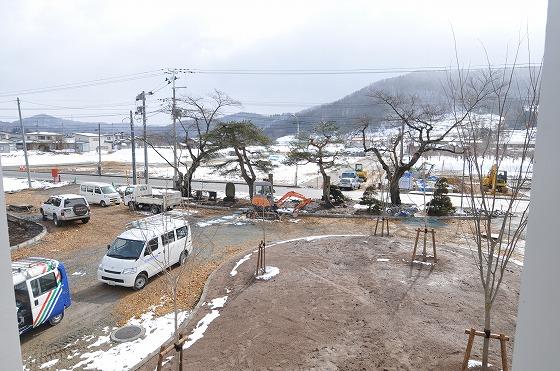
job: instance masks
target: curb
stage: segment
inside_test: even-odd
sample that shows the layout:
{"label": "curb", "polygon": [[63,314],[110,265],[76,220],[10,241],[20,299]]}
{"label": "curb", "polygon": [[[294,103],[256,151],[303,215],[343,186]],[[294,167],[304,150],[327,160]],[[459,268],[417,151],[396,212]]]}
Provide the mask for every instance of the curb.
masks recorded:
{"label": "curb", "polygon": [[[191,322],[194,317],[194,314],[199,310],[203,303],[205,303],[210,284],[217,272],[222,269],[225,265],[230,263],[236,258],[241,257],[245,254],[246,256],[248,250],[243,250],[245,251],[240,253],[233,256],[229,259],[221,263],[208,277],[203,288],[203,290],[196,305],[192,310],[189,318],[178,326],[178,331],[180,331],[188,326]],[[138,370],[141,367],[145,365],[155,357],[159,352],[161,346],[166,346],[172,343],[173,337],[167,340],[159,347],[142,360],[129,369],[132,371]],[[254,250],[253,247],[250,251]]]}
{"label": "curb", "polygon": [[42,231],[39,234],[32,238],[16,245],[12,246],[10,246],[10,250],[16,250],[24,247],[29,246],[38,242],[48,233],[46,227],[39,223],[38,223],[12,215],[13,214],[8,214],[10,217],[28,222],[34,223],[42,227]]}

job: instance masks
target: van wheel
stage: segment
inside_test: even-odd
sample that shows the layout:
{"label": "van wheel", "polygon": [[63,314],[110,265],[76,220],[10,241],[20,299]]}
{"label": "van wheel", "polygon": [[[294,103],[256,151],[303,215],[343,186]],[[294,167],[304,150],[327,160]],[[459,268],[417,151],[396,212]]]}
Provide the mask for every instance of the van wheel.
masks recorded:
{"label": "van wheel", "polygon": [[56,214],[53,214],[53,222],[55,226],[59,227],[63,224],[62,223],[58,218]]}
{"label": "van wheel", "polygon": [[100,203],[101,208],[102,207],[106,207],[107,205],[103,199]]}
{"label": "van wheel", "polygon": [[133,201],[129,201],[128,204],[129,210],[131,211],[135,211],[134,201],[133,203]]}
{"label": "van wheel", "polygon": [[45,215],[43,210],[41,209],[40,211],[42,216],[42,220],[45,221],[47,220],[47,216]]}
{"label": "van wheel", "polygon": [[160,212],[160,208],[156,205],[152,205],[150,209],[153,215],[154,214],[158,214]]}
{"label": "van wheel", "polygon": [[62,320],[64,316],[64,312],[63,312],[59,314],[50,318],[48,321],[51,326],[54,326],[60,323]]}
{"label": "van wheel", "polygon": [[136,278],[134,282],[134,290],[140,290],[144,288],[147,283],[147,277],[144,273],[140,273]]}
{"label": "van wheel", "polygon": [[87,224],[89,222],[90,218],[83,218],[82,221],[83,224]]}
{"label": "van wheel", "polygon": [[184,251],[183,251],[180,256],[179,261],[179,265],[182,266],[186,263],[188,255],[188,253]]}

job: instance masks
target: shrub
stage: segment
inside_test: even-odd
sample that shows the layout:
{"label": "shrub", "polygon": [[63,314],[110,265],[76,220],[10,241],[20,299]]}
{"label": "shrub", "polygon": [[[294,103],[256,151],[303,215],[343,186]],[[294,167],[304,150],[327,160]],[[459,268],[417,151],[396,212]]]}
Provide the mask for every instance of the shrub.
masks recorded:
{"label": "shrub", "polygon": [[359,204],[368,206],[367,212],[373,214],[380,214],[382,210],[382,202],[375,198],[374,190],[376,189],[372,186],[368,186],[365,190]]}
{"label": "shrub", "polygon": [[446,178],[439,178],[435,184],[436,188],[434,192],[434,196],[432,200],[427,203],[427,209],[428,215],[436,216],[440,216],[447,215],[454,212],[455,209],[452,205],[451,199],[447,196],[448,190],[448,183]]}

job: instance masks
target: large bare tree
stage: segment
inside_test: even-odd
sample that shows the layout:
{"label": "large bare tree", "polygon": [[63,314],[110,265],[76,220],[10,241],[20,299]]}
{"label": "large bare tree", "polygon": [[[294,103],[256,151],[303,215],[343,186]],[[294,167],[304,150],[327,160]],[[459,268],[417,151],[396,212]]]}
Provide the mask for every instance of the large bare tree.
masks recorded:
{"label": "large bare tree", "polygon": [[[154,145],[149,143],[152,148],[173,168],[177,168],[178,176],[178,186],[185,197],[191,194],[193,176],[195,172],[203,163],[212,158],[214,147],[210,147],[207,136],[209,132],[218,125],[219,121],[225,110],[229,107],[238,107],[240,103],[219,90],[215,90],[214,92],[206,97],[189,96],[178,99],[177,107],[173,113],[179,122],[181,134],[177,157],[177,165],[174,164],[173,158],[168,158],[159,148]],[[183,158],[183,151],[188,154]]]}
{"label": "large bare tree", "polygon": [[[361,134],[364,151],[373,153],[385,172],[389,185],[390,200],[393,205],[401,205],[399,181],[402,176],[416,164],[424,153],[438,151],[456,153],[456,148],[443,143],[444,139],[460,125],[485,97],[486,89],[468,90],[478,94],[469,94],[469,100],[465,100],[464,111],[461,115],[450,116],[446,107],[423,103],[418,97],[412,95],[408,96],[393,94],[382,91],[373,91],[369,95],[375,103],[386,107],[387,114],[382,121],[395,129],[388,138],[377,138],[372,132],[373,120],[365,117],[359,124],[359,133]],[[412,152],[405,154],[403,148],[406,148]],[[471,83],[473,81],[464,81],[464,84]]]}

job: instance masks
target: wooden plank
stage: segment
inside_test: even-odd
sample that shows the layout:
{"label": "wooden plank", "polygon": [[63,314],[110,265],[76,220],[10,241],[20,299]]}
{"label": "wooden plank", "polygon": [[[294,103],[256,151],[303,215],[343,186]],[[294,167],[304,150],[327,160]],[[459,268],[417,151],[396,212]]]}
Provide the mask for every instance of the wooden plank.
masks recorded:
{"label": "wooden plank", "polygon": [[500,335],[500,344],[501,350],[502,366],[502,370],[505,371],[509,371],[507,355],[506,342],[505,335],[501,334]]}
{"label": "wooden plank", "polygon": [[475,332],[474,328],[469,330],[465,330],[465,333],[469,334],[467,345],[465,353],[464,359],[461,370],[463,371],[467,371],[468,366],[468,362],[470,358],[473,343],[476,330]]}
{"label": "wooden plank", "polygon": [[[497,339],[499,340],[501,335],[499,334],[490,334],[490,338]],[[475,331],[475,335],[484,337],[485,335],[486,334],[482,331]],[[507,336],[503,335],[503,339],[506,341],[508,341],[511,339]],[[467,329],[465,330],[465,334],[469,334],[471,330]]]}
{"label": "wooden plank", "polygon": [[432,236],[433,248],[433,252],[434,262],[437,262],[436,245],[435,236],[435,232],[433,228],[431,231]]}

